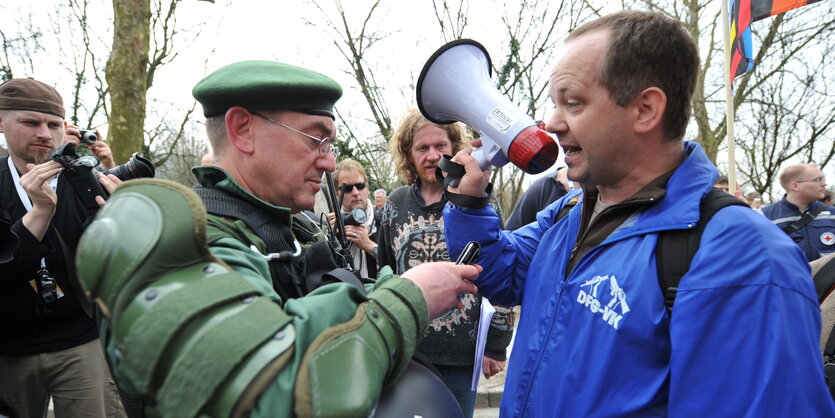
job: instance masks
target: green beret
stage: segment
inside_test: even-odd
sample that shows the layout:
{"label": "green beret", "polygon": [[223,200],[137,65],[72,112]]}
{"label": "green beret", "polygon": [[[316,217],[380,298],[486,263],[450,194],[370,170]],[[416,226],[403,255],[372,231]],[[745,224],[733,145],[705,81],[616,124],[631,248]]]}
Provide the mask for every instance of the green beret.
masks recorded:
{"label": "green beret", "polygon": [[61,95],[52,87],[46,84],[31,78],[18,78],[11,79],[0,85],[0,110],[18,110],[33,111],[50,114],[64,118],[65,112]]}
{"label": "green beret", "polygon": [[204,116],[208,117],[224,114],[230,107],[240,106],[253,111],[292,110],[310,114],[322,115],[334,118],[333,109],[335,102],[342,96],[342,88],[336,81],[320,73],[291,65],[268,61],[243,61],[228,65],[217,70],[203,79],[193,88],[192,93],[196,100],[203,106]]}

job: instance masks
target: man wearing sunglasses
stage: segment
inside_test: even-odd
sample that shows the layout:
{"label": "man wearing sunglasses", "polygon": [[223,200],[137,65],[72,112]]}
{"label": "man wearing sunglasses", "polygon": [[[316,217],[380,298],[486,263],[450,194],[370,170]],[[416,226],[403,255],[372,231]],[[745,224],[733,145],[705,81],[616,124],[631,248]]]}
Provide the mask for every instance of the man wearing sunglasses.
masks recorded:
{"label": "man wearing sunglasses", "polygon": [[377,404],[383,387],[392,384],[412,364],[411,356],[429,319],[442,315],[459,304],[457,294],[474,292],[478,267],[439,263],[427,264],[398,277],[385,268],[374,285],[362,286],[352,274],[336,268],[333,251],[325,241],[308,241],[310,230],[292,215],[313,206],[323,173],[335,170],[333,108],[343,91],[335,81],[314,71],[276,62],[248,61],[227,65],[198,82],[192,93],[202,105],[214,157],[211,165],[193,169],[201,185],[197,195],[177,183],[149,180],[130,182],[112,196],[107,211],[100,213],[79,253],[79,274],[89,294],[98,301],[111,320],[107,353],[119,386],[146,400],[146,409],[160,416],[368,416]]}
{"label": "man wearing sunglasses", "polygon": [[[334,181],[338,188],[337,194],[341,197],[341,215],[344,221],[346,238],[349,243],[348,248],[353,260],[353,265],[364,278],[376,275],[377,267],[376,259],[377,244],[372,238],[376,232],[375,210],[369,198],[369,193],[366,172],[360,163],[351,159],[345,159],[338,164],[334,173]],[[334,227],[335,215],[331,213],[328,215],[331,227]]]}
{"label": "man wearing sunglasses", "polygon": [[773,204],[761,208],[763,214],[790,236],[806,255],[810,262],[835,251],[835,208],[818,201],[823,198],[827,185],[825,176],[819,168],[812,164],[799,164],[787,167],[780,176],[780,183],[786,192],[784,198]]}

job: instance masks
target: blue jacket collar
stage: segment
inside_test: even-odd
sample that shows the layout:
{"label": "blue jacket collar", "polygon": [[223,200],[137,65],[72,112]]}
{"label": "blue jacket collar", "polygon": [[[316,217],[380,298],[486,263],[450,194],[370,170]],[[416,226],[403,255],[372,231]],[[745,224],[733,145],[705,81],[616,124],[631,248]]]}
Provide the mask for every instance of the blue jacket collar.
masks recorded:
{"label": "blue jacket collar", "polygon": [[718,176],[718,171],[708,158],[703,149],[698,143],[684,140],[686,158],[670,178],[666,188],[666,195],[655,204],[646,209],[635,224],[635,228],[640,231],[685,228],[695,225],[699,218],[699,206],[702,197],[708,193]]}

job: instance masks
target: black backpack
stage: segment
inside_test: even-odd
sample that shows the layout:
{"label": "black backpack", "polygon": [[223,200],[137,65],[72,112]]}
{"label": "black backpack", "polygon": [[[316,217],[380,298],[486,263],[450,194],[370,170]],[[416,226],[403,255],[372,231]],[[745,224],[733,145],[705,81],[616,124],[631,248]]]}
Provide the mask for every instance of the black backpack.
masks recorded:
{"label": "black backpack", "polygon": [[[673,305],[676,297],[678,284],[683,276],[689,269],[691,261],[699,247],[701,237],[706,225],[715,213],[724,207],[737,205],[742,206],[748,206],[745,202],[717,188],[713,188],[701,199],[699,222],[692,228],[688,229],[663,231],[659,233],[659,240],[655,251],[659,285],[665,298],[665,303],[668,313],[672,314]],[[576,198],[568,202],[558,214],[555,221],[558,221],[567,215],[570,210],[579,202]]]}

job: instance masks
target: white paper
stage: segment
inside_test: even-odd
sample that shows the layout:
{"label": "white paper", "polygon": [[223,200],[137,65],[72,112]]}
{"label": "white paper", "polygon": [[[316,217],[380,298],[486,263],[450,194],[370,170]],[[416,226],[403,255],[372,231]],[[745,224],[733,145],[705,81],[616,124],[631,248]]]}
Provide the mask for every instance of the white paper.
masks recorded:
{"label": "white paper", "polygon": [[479,380],[482,373],[483,357],[488,333],[490,325],[495,309],[487,298],[482,297],[479,323],[476,341],[476,346],[474,363],[471,390],[476,391],[477,389]]}

